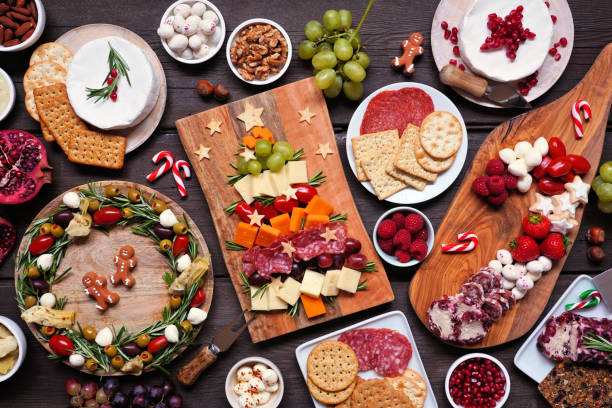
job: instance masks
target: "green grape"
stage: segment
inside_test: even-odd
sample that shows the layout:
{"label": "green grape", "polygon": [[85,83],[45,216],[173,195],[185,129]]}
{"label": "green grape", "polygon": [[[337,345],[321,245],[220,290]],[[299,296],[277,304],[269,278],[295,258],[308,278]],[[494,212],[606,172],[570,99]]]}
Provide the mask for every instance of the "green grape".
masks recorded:
{"label": "green grape", "polygon": [[335,67],[337,63],[337,59],[333,51],[323,51],[314,55],[312,59],[312,65],[315,69],[322,70],[326,68],[331,68]]}
{"label": "green grape", "polygon": [[292,147],[290,143],[283,141],[279,141],[274,144],[273,151],[275,153],[280,153],[286,161],[291,159],[293,156],[295,152],[294,148]]}
{"label": "green grape", "polygon": [[603,180],[604,181],[608,183],[612,182],[612,161],[607,161],[601,165],[600,170],[599,168],[600,175]]}
{"label": "green grape", "polygon": [[608,214],[612,213],[612,202],[604,202],[600,200],[598,200],[597,206],[599,209],[601,211],[606,214]]}
{"label": "green grape", "polygon": [[605,183],[601,184],[596,192],[601,202],[611,202],[612,200],[612,184],[608,183]]}
{"label": "green grape", "polygon": [[353,50],[351,45],[349,41],[343,38],[339,38],[334,44],[334,52],[337,58],[342,61],[347,61],[351,58],[353,54]]}
{"label": "green grape", "polygon": [[328,98],[336,98],[340,93],[342,89],[343,81],[342,77],[340,75],[336,75],[334,82],[332,85],[323,91],[325,96]]}
{"label": "green grape", "polygon": [[[351,41],[351,44],[353,48],[355,50],[361,46],[361,37],[359,33],[356,33]],[[352,35],[354,31],[353,29],[349,29],[345,31],[347,34]]]}
{"label": "green grape", "polygon": [[341,27],[345,29],[347,29],[351,27],[352,23],[352,16],[350,11],[345,9],[342,9],[338,11],[340,17],[341,23]]}
{"label": "green grape", "polygon": [[357,62],[353,61],[348,61],[350,62],[346,62],[343,68],[343,71],[348,78],[352,81],[357,82],[361,82],[365,79],[366,75],[365,69]]}
{"label": "green grape", "polygon": [[348,81],[343,82],[343,91],[345,95],[349,100],[356,101],[362,97],[363,93],[363,87],[360,82]]}
{"label": "green grape", "polygon": [[304,60],[308,60],[312,58],[316,53],[317,51],[317,47],[314,42],[307,40],[303,40],[298,47],[298,57]]}
{"label": "green grape", "polygon": [[267,160],[267,164],[268,168],[272,171],[277,171],[281,170],[285,163],[285,160],[282,154],[278,152],[277,152],[270,155]]}
{"label": "green grape", "polygon": [[317,52],[320,52],[328,50],[328,51],[332,51],[332,45],[329,43],[327,42],[323,42],[317,46]]}
{"label": "green grape", "polygon": [[261,173],[262,169],[262,167],[261,163],[257,160],[249,160],[248,165],[248,172],[255,175]]}
{"label": "green grape", "polygon": [[246,160],[242,157],[239,157],[236,164],[237,169],[240,174],[244,175],[248,173],[249,172],[248,168],[248,164]]}
{"label": "green grape", "polygon": [[605,183],[601,177],[599,175],[595,177],[591,185],[591,189],[597,193],[598,187]]}
{"label": "green grape", "polygon": [[272,146],[269,140],[265,139],[261,139],[256,141],[255,148],[255,153],[257,157],[267,157],[271,154]]}
{"label": "green grape", "polygon": [[337,33],[335,30],[329,30],[325,29],[324,32],[324,34],[326,37],[325,43],[326,42],[331,45],[336,41],[336,37],[331,37]]}
{"label": "green grape", "polygon": [[352,57],[352,61],[353,60],[357,62],[365,69],[369,68],[370,63],[370,59],[368,55],[364,52],[360,51]]}
{"label": "green grape", "polygon": [[256,158],[257,160],[261,165],[263,170],[269,169],[268,168],[267,163],[267,159],[269,156],[265,157],[258,157]]}
{"label": "green grape", "polygon": [[328,10],[324,13],[322,21],[324,26],[327,30],[331,31],[336,30],[340,30],[342,27],[342,23],[340,15],[337,10]]}
{"label": "green grape", "polygon": [[320,22],[315,20],[311,20],[306,23],[305,28],[305,34],[309,41],[317,41],[323,36],[324,32],[323,28]]}
{"label": "green grape", "polygon": [[335,72],[332,68],[327,68],[322,70],[315,75],[315,84],[318,88],[323,90],[328,88],[334,83],[335,77]]}

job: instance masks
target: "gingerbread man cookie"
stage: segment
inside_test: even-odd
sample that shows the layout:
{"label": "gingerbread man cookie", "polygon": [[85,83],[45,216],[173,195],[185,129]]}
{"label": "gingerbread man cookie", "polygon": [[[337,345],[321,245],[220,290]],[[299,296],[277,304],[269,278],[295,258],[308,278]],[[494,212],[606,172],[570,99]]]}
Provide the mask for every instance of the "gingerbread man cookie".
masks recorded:
{"label": "gingerbread man cookie", "polygon": [[88,272],[83,276],[82,281],[86,288],[84,291],[86,294],[95,298],[97,303],[96,307],[103,311],[107,309],[107,303],[111,305],[115,304],[119,301],[120,297],[117,293],[112,292],[106,287],[107,283],[106,278],[97,274],[94,272]]}
{"label": "gingerbread man cookie", "polygon": [[119,254],[114,258],[114,262],[117,264],[117,269],[116,273],[111,275],[110,279],[112,284],[116,285],[121,282],[128,287],[134,286],[135,281],[134,277],[129,273],[136,265],[136,258],[134,258],[134,248],[128,245],[127,245],[119,249]]}
{"label": "gingerbread man cookie", "polygon": [[392,67],[399,70],[404,66],[403,73],[405,75],[411,75],[414,71],[414,57],[424,54],[424,50],[421,45],[423,41],[423,36],[419,33],[412,33],[409,38],[410,39],[402,41],[403,55],[400,57],[395,57],[391,63]]}

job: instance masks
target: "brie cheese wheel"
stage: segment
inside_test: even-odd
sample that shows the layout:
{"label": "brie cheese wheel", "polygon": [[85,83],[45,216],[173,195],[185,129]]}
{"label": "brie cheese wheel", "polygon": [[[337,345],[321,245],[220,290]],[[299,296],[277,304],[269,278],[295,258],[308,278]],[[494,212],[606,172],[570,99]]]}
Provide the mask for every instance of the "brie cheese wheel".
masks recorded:
{"label": "brie cheese wheel", "polygon": [[[552,44],[553,24],[549,10],[543,0],[532,0],[528,1],[516,0],[473,0],[466,12],[459,28],[459,45],[461,58],[473,72],[499,82],[508,82],[518,80],[530,75],[541,67]],[[506,50],[503,46],[494,50],[481,51],[480,47],[491,33],[487,25],[489,14],[494,13],[503,18],[520,5],[524,6],[522,23],[523,27],[536,34],[535,39],[528,39],[521,43],[516,53],[516,58],[513,62],[506,55]]]}
{"label": "brie cheese wheel", "polygon": [[[79,117],[93,126],[105,130],[129,128],[138,124],[151,112],[157,102],[160,89],[160,80],[155,72],[151,63],[143,51],[136,45],[131,42],[118,37],[111,36],[97,39],[85,44],[76,52],[69,68],[66,80],[67,93],[73,108]],[[96,102],[96,98],[87,98],[87,88],[100,88],[106,85],[106,80],[109,72],[108,57],[110,49],[109,42],[125,61],[129,69],[128,73],[131,85],[124,76],[120,76],[117,85],[117,100],[103,99]]]}

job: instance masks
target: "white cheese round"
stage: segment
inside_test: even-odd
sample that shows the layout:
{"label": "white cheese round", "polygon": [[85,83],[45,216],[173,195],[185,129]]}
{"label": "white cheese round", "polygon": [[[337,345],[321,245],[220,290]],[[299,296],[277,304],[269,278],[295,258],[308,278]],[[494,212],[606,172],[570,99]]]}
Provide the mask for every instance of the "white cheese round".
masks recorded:
{"label": "white cheese round", "polygon": [[[103,37],[85,44],[76,52],[70,66],[66,80],[66,85],[70,102],[77,115],[85,121],[98,128],[106,130],[128,128],[137,125],[151,112],[157,102],[160,88],[160,81],[145,53],[136,45],[131,42],[118,37]],[[106,85],[106,81],[109,69],[108,64],[109,42],[126,62],[129,68],[130,85],[125,77],[121,76],[117,84],[117,101],[106,99],[95,102],[96,98],[87,98],[87,88],[99,88]]]}
{"label": "white cheese round", "polygon": [[[465,14],[459,29],[459,46],[462,60],[466,63],[473,72],[499,82],[505,82],[514,81],[528,76],[538,70],[544,61],[552,43],[553,25],[550,13],[543,0],[532,0],[527,2],[520,0],[473,0]],[[506,55],[506,50],[503,46],[494,50],[481,51],[480,47],[491,33],[487,26],[489,14],[494,13],[503,18],[520,5],[524,6],[522,23],[523,27],[536,34],[535,39],[528,39],[521,43],[516,53],[516,58],[513,62]]]}

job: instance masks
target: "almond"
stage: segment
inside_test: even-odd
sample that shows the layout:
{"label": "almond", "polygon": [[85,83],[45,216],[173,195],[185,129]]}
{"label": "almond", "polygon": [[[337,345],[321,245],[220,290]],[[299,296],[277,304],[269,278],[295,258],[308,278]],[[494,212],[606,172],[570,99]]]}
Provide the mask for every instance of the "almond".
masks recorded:
{"label": "almond", "polygon": [[29,8],[21,7],[11,7],[12,11],[19,13],[26,16],[30,16],[31,15],[31,11]]}
{"label": "almond", "polygon": [[4,28],[1,24],[0,26],[0,43],[1,45],[4,41]]}
{"label": "almond", "polygon": [[32,15],[37,21],[38,17],[38,12],[36,6],[34,2],[30,2],[32,3],[29,3],[29,7],[32,12]]}
{"label": "almond", "polygon": [[33,23],[31,22],[26,22],[19,26],[19,27],[15,32],[15,36],[20,37],[21,37],[33,27]]}
{"label": "almond", "polygon": [[35,30],[35,28],[31,28],[28,32],[27,31],[21,39],[22,42],[27,40],[27,39],[31,37]]}
{"label": "almond", "polygon": [[13,34],[13,30],[6,28],[4,31],[4,40],[5,42],[13,39],[14,35]]}
{"label": "almond", "polygon": [[6,16],[0,16],[0,24],[2,24],[5,28],[16,29],[20,26],[7,15],[11,13],[9,12]]}
{"label": "almond", "polygon": [[14,11],[12,11],[7,13],[8,16],[12,17],[12,19],[17,21],[24,22],[28,21],[29,19],[29,17]]}
{"label": "almond", "polygon": [[5,47],[9,47],[17,45],[20,43],[20,40],[16,38],[8,41],[7,41],[3,44]]}
{"label": "almond", "polygon": [[10,8],[7,4],[3,3],[0,3],[0,15],[4,15]]}

